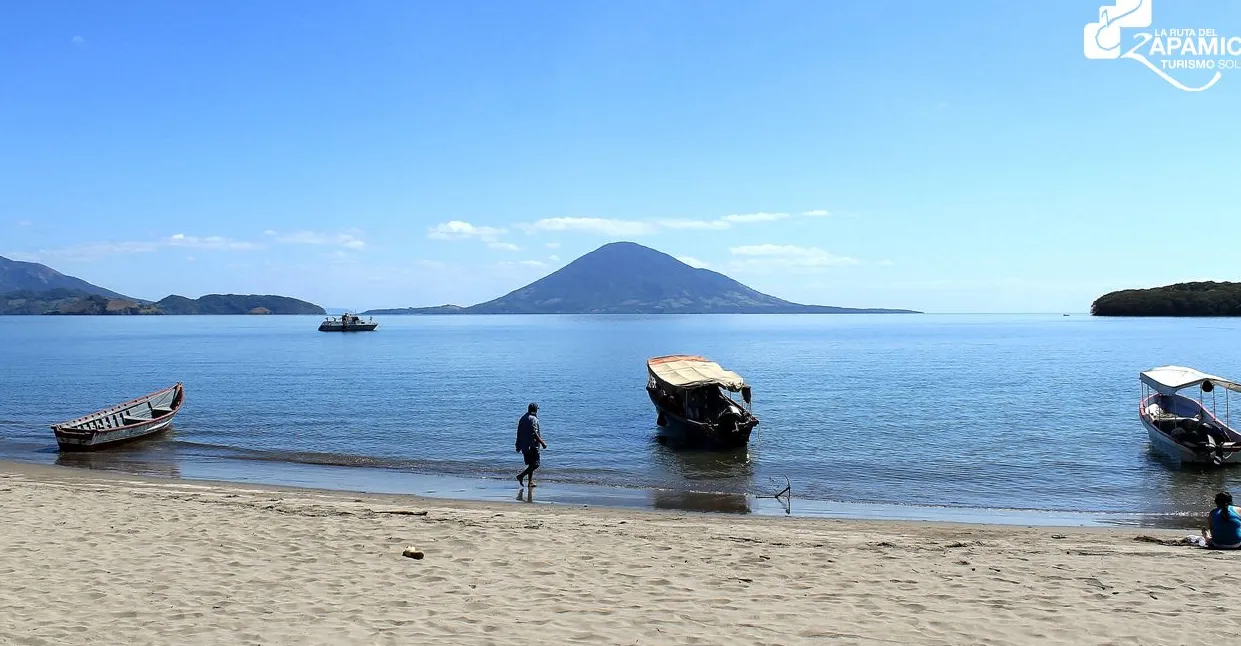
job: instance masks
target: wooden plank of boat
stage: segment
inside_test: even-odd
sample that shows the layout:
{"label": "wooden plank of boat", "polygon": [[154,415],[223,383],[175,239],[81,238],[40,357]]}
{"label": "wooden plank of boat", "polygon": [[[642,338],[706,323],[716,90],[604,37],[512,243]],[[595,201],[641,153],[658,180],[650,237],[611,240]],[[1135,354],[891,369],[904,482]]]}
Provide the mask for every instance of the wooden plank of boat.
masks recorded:
{"label": "wooden plank of boat", "polygon": [[172,386],[76,419],[51,426],[61,450],[90,450],[144,437],[167,428],[185,400],[183,384],[179,382]]}

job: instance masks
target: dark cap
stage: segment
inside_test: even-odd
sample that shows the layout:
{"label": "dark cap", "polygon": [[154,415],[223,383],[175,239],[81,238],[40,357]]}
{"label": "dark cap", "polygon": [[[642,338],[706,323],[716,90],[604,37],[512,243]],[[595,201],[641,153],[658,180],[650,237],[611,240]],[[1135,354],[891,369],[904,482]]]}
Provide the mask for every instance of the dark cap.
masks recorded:
{"label": "dark cap", "polygon": [[539,406],[535,403],[530,403],[528,406],[528,412],[532,413],[537,412]]}

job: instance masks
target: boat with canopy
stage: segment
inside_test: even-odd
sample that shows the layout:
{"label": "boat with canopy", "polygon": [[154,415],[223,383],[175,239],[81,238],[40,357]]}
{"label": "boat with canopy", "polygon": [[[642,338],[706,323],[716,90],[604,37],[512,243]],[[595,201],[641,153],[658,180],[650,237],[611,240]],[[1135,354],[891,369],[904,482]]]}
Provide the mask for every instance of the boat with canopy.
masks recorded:
{"label": "boat with canopy", "polygon": [[168,428],[184,401],[184,388],[179,382],[172,386],[138,398],[70,421],[52,425],[60,450],[65,451],[98,449],[147,436]]}
{"label": "boat with canopy", "polygon": [[1231,400],[1241,389],[1241,384],[1188,367],[1168,365],[1140,373],[1141,395],[1139,414],[1155,450],[1181,462],[1221,465],[1241,462],[1241,433],[1232,426],[1230,418]]}
{"label": "boat with canopy", "polygon": [[[751,411],[751,388],[741,376],[704,357],[692,355],[668,355],[649,359],[647,392],[657,411],[660,443],[672,442],[681,446],[716,449],[730,449],[745,446],[759,420]],[[730,393],[740,393],[744,404],[736,402]]]}

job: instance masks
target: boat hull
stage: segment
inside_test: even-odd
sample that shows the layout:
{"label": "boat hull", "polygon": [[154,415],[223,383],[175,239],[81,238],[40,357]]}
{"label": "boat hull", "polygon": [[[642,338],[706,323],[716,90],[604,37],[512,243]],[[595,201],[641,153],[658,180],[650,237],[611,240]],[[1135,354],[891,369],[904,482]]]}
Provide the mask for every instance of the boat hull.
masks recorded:
{"label": "boat hull", "polygon": [[173,421],[169,415],[168,419],[130,427],[103,431],[90,431],[56,430],[56,437],[60,451],[91,451],[115,446],[144,438],[168,429]]}
{"label": "boat hull", "polygon": [[689,420],[678,414],[661,407],[658,402],[656,395],[648,391],[657,413],[657,440],[662,444],[668,444],[681,448],[716,450],[729,450],[747,446],[754,427],[758,424],[758,419],[752,416],[740,422],[735,429],[723,429],[718,426]]}
{"label": "boat hull", "polygon": [[184,400],[184,390],[181,383],[165,389],[82,417],[71,421],[51,426],[61,451],[88,451],[114,446],[153,435],[169,428]]}
{"label": "boat hull", "polygon": [[[1147,432],[1153,450],[1180,463],[1225,465],[1241,463],[1241,447],[1235,443],[1241,442],[1241,435],[1223,423],[1197,401],[1181,395],[1173,395],[1162,398],[1156,395],[1141,400],[1139,407],[1139,418]],[[1160,428],[1159,420],[1166,426],[1171,425],[1174,431],[1176,421],[1197,417],[1210,421],[1222,435],[1217,440],[1230,442],[1229,449],[1206,447],[1199,443],[1191,446],[1179,441],[1168,432]],[[1157,420],[1150,411],[1153,406],[1157,401],[1168,406],[1171,417]]]}
{"label": "boat hull", "polygon": [[325,332],[350,332],[373,331],[378,328],[378,323],[362,323],[345,325],[329,323],[325,322],[320,324],[318,330]]}
{"label": "boat hull", "polygon": [[[1209,464],[1241,464],[1241,451],[1222,451],[1218,452],[1197,450],[1179,443],[1170,436],[1160,430],[1144,417],[1142,421],[1150,439],[1152,448],[1157,452],[1182,463]],[[1220,458],[1217,463],[1216,457]]]}

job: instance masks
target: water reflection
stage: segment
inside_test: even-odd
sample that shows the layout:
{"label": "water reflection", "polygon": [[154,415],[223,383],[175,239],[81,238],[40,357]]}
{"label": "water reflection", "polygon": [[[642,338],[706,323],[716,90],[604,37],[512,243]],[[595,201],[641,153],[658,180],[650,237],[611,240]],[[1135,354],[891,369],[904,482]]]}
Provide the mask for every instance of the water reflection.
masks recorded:
{"label": "water reflection", "polygon": [[694,488],[695,483],[710,483],[711,488],[734,493],[748,492],[753,484],[754,463],[747,449],[743,448],[731,451],[700,451],[678,450],[652,443],[652,459],[659,471],[665,474],[669,485],[676,488]]}
{"label": "water reflection", "polygon": [[59,466],[119,472],[137,475],[171,478],[181,478],[181,472],[176,460],[176,455],[168,444],[161,443],[156,440],[145,440],[124,446],[87,452],[59,452],[54,463]]}
{"label": "water reflection", "polygon": [[720,513],[751,514],[750,498],[746,494],[734,493],[702,492],[662,490],[653,490],[652,495],[652,504],[656,509]]}
{"label": "water reflection", "polygon": [[653,442],[651,446],[651,459],[658,473],[662,474],[663,487],[651,490],[651,504],[658,509],[704,512],[747,514],[752,512],[750,495],[754,478],[754,463],[747,448],[725,451],[708,451],[680,449]]}
{"label": "water reflection", "polygon": [[1233,491],[1234,495],[1241,493],[1241,487],[1237,486],[1237,479],[1241,472],[1235,465],[1216,467],[1209,465],[1187,463],[1173,464],[1157,453],[1153,452],[1147,456],[1151,463],[1160,467],[1155,485],[1161,492],[1158,496],[1146,501],[1141,512],[1162,517],[1185,517],[1193,519],[1191,524],[1198,526],[1213,507],[1214,496],[1221,491]]}

